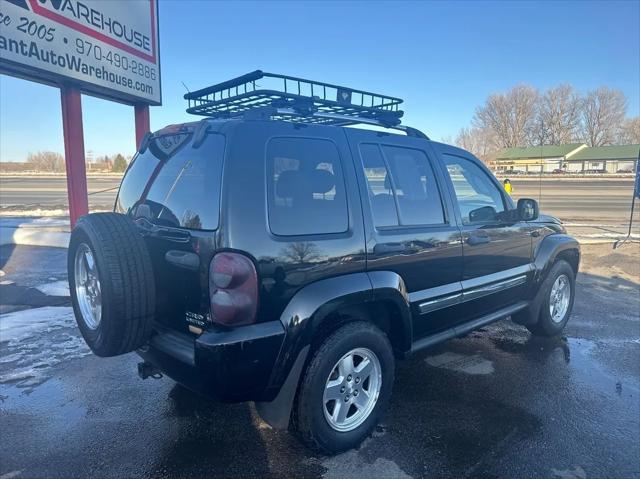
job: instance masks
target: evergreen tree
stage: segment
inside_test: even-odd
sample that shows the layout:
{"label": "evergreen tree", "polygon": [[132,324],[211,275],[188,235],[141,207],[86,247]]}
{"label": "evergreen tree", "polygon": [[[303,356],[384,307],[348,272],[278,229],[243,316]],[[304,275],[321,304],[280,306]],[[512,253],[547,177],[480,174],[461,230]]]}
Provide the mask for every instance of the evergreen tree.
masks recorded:
{"label": "evergreen tree", "polygon": [[113,162],[112,171],[113,172],[123,172],[125,171],[127,167],[127,163],[125,159],[121,154],[117,154]]}

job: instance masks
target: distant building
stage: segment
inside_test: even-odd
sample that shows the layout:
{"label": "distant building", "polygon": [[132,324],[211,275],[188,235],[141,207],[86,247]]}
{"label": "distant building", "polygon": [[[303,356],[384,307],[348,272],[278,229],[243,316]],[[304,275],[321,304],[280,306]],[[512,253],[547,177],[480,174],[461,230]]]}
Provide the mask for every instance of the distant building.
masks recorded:
{"label": "distant building", "polygon": [[552,172],[556,169],[562,169],[564,164],[571,156],[588,147],[582,143],[572,143],[574,144],[552,145],[548,145],[529,147],[508,148],[502,151],[495,159],[492,163],[493,169],[499,172],[508,171],[531,172],[539,173],[542,169],[543,172]]}
{"label": "distant building", "polygon": [[580,172],[584,171],[613,173],[620,172],[636,172],[638,157],[640,150],[640,145],[636,145],[619,145],[596,147],[591,147],[580,150],[566,161],[566,170],[572,172]]}
{"label": "distant building", "polygon": [[600,172],[604,173],[629,172],[634,172],[637,166],[640,145],[621,145],[598,147],[589,147],[581,142],[571,144],[535,146],[531,147],[508,148],[499,153],[495,159],[489,165],[498,173],[516,172],[527,173],[550,173],[556,170],[578,173],[583,172]]}

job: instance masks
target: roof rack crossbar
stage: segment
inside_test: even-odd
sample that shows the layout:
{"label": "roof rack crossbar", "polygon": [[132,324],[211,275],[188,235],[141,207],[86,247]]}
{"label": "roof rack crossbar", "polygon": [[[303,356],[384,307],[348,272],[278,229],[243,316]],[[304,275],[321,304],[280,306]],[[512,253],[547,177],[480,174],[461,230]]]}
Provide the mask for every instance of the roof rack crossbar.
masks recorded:
{"label": "roof rack crossbar", "polygon": [[[397,124],[389,124],[379,120],[371,119],[359,119],[354,121],[352,117],[344,115],[329,113],[316,112],[312,114],[312,118],[321,120],[325,119],[344,122],[338,126],[345,126],[359,124],[365,124],[403,131],[408,136],[415,137],[429,140],[429,137],[419,130],[408,126]],[[296,116],[295,110],[287,109],[277,109],[276,113],[280,115],[289,115],[293,117]]]}
{"label": "roof rack crossbar", "polygon": [[338,85],[256,70],[236,78],[185,94],[184,97],[188,102],[187,112],[212,118],[233,118],[249,116],[301,123],[311,123],[340,126],[359,124],[369,124],[402,130],[413,136],[426,137],[423,133],[408,127],[400,126],[403,111],[399,109],[402,99],[363,90],[359,90]]}

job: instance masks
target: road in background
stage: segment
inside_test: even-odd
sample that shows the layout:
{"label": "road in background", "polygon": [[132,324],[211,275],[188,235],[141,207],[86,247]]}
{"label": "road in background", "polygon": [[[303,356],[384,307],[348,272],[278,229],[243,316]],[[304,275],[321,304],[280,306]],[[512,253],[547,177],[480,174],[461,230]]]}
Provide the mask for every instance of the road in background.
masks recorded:
{"label": "road in background", "polygon": [[528,178],[517,178],[510,178],[513,186],[513,198],[529,197],[539,201],[541,211],[558,217],[565,221],[586,220],[603,220],[619,222],[628,220],[629,216],[634,182],[633,178],[620,178],[616,179],[598,178],[571,178],[567,179],[559,178],[550,179]]}
{"label": "road in background", "polygon": [[[566,178],[543,178],[541,182],[536,178],[521,178],[515,177],[511,179],[514,189],[513,198],[531,197],[539,200],[544,213],[555,215],[566,221],[585,220],[605,220],[615,222],[625,222],[628,218],[633,186],[633,178]],[[67,208],[66,178],[62,176],[22,176],[0,177],[0,211],[13,210],[23,211],[37,208],[50,209]],[[117,176],[89,176],[88,181],[90,210],[102,209],[112,209],[121,178]]]}
{"label": "road in background", "polygon": [[[36,208],[51,209],[68,208],[66,176],[0,176],[0,211],[8,209],[15,210],[27,210]],[[89,197],[89,205],[92,210],[101,209],[112,209],[121,179],[120,176],[109,175],[111,176],[87,176],[87,182]]]}

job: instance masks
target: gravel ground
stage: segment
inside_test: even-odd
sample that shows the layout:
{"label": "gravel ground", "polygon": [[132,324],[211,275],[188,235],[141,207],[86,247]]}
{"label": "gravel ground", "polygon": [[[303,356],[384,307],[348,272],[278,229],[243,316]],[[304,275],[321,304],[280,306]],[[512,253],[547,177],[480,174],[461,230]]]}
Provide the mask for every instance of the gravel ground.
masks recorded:
{"label": "gravel ground", "polygon": [[360,448],[331,458],[310,453],[289,434],[272,430],[258,418],[251,404],[224,405],[204,400],[167,379],[140,381],[135,372],[138,359],[134,354],[104,360],[91,355],[77,333],[64,286],[66,251],[56,248],[0,246],[0,396],[0,479],[54,477],[260,477],[385,478],[538,477],[561,478],[640,477],[640,246],[636,242],[613,252],[610,245],[585,245],[574,312],[563,337],[553,340],[533,339],[525,329],[505,320],[399,363],[391,407],[385,420]]}

